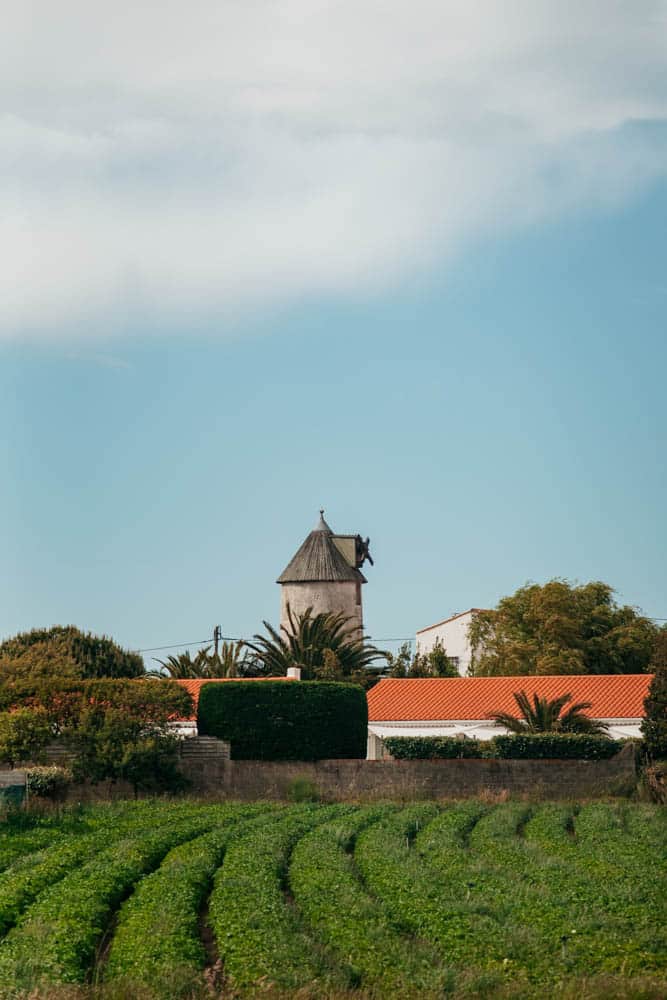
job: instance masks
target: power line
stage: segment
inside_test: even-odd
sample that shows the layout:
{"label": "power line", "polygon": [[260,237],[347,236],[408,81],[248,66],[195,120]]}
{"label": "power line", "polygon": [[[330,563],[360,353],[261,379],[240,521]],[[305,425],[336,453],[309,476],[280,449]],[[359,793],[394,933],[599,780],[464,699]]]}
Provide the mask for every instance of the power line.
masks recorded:
{"label": "power line", "polygon": [[[192,641],[154,647],[145,647],[136,651],[140,653],[166,650],[174,648],[184,648],[199,645],[204,645],[208,643],[213,643],[213,638],[209,637],[204,640]],[[369,636],[369,639],[374,642],[412,642],[414,639],[414,635],[404,637],[377,637]],[[234,642],[245,642],[244,638],[218,635],[218,638],[223,641]],[[660,622],[667,622],[667,618],[657,617],[645,616],[649,621]]]}
{"label": "power line", "polygon": [[[137,650],[139,653],[165,650],[173,648],[183,648],[198,645],[204,645],[208,643],[212,644],[213,640],[210,636],[207,639],[203,640],[179,643],[154,647],[148,647]],[[218,637],[224,641],[228,641],[239,642],[244,640],[235,637],[223,636]]]}

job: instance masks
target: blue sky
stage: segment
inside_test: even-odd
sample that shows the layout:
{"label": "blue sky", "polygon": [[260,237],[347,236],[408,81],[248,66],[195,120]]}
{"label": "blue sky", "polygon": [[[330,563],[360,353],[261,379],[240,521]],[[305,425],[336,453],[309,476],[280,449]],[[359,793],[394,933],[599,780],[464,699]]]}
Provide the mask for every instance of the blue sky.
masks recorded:
{"label": "blue sky", "polygon": [[[649,615],[667,618],[665,429],[667,169],[664,4],[639,4],[630,23],[619,7],[599,35],[600,4],[584,4],[573,22],[554,4],[519,5],[507,24],[492,4],[490,25],[468,14],[468,5],[418,4],[408,36],[400,15],[376,37],[368,71],[361,41],[373,33],[373,4],[340,5],[334,18],[324,3],[300,21],[298,4],[267,4],[265,27],[223,5],[218,40],[232,27],[250,65],[223,61],[222,80],[211,73],[216,48],[194,60],[175,41],[183,27],[203,38],[219,7],[201,2],[194,22],[174,17],[143,61],[122,45],[132,24],[118,19],[97,59],[79,65],[86,92],[69,79],[69,59],[44,63],[46,25],[16,13],[15,31],[34,48],[37,82],[5,68],[3,85],[13,104],[4,137],[17,158],[3,176],[0,197],[17,208],[16,253],[6,251],[12,285],[0,318],[0,411],[5,487],[0,495],[2,633],[69,621],[137,649],[201,639],[219,622],[227,635],[248,636],[279,615],[277,577],[324,507],[331,527],[370,535],[375,559],[365,591],[366,628],[376,638],[404,636],[452,612],[493,603],[526,581],[604,579]],[[86,32],[86,5],[66,3],[70,27]],[[341,70],[339,46],[352,23],[359,38]]]}

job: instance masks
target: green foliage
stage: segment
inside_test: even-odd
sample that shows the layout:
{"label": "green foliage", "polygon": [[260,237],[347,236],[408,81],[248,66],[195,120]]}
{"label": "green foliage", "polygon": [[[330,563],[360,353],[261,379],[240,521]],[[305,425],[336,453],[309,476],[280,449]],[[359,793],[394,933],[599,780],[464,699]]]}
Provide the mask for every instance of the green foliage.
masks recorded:
{"label": "green foliage", "polygon": [[478,758],[488,756],[488,744],[484,745],[478,739],[465,739],[461,740],[454,737],[388,737],[383,740],[385,746],[391,755],[398,760],[437,759]]}
{"label": "green foliage", "polygon": [[106,677],[115,678],[125,678],[138,677],[144,674],[144,664],[140,655],[123,649],[108,637],[83,632],[74,625],[37,629],[19,634],[0,643],[0,676],[1,680],[46,678],[55,679],[70,678],[86,679]]}
{"label": "green foliage", "polygon": [[81,713],[91,705],[106,706],[134,716],[141,716],[149,724],[163,725],[168,719],[173,717],[186,718],[193,713],[192,698],[184,688],[169,681],[156,679],[118,680],[107,679],[84,681],[73,679],[58,680],[39,678],[32,678],[0,684],[0,709],[30,708],[45,711],[56,733],[70,725],[75,725]]}
{"label": "green foliage", "polygon": [[[496,713],[491,717],[498,723],[514,733],[543,733],[547,732],[605,734],[608,729],[605,725],[585,715],[583,710],[591,708],[592,702],[582,702],[569,705],[573,698],[568,692],[553,700],[533,694],[532,702],[524,690],[514,693],[514,698],[521,713],[521,718],[504,712]],[[566,705],[570,706],[563,712]]]}
{"label": "green foliage", "polygon": [[30,794],[42,798],[56,799],[71,783],[73,778],[71,770],[58,766],[39,766],[28,769],[26,773],[27,789]]}
{"label": "green foliage", "polygon": [[[401,997],[412,1000],[508,996],[536,1000],[612,997],[661,1000],[667,968],[667,902],[662,878],[667,840],[667,810],[635,803],[574,805],[510,803],[497,806],[471,801],[453,804],[420,803],[401,810],[388,806],[205,806],[190,802],[141,801],[11,816],[0,826],[0,862],[14,842],[25,853],[0,878],[0,930],[10,932],[0,947],[0,995],[7,1000],[57,996],[184,1000],[214,993],[210,969],[206,974],[198,919],[213,877],[208,919],[225,971],[224,994],[236,997],[338,996]],[[111,938],[107,965],[95,958],[105,953],[104,937]],[[44,851],[42,835],[53,837],[53,846]]]}
{"label": "green foliage", "polygon": [[357,685],[333,683],[309,683],[289,681],[259,681],[203,685],[200,693],[198,707],[198,727],[201,735],[207,735],[230,741],[232,759],[291,760],[312,760],[332,758],[364,758],[366,754],[367,728],[367,702],[363,691]]}
{"label": "green foliage", "polygon": [[214,888],[210,898],[209,918],[225,968],[235,987],[270,987],[272,983],[283,990],[296,990],[302,985],[329,979],[332,975],[311,940],[305,935],[294,907],[288,904],[283,891],[286,867],[294,844],[312,827],[340,811],[335,807],[299,806],[287,811],[269,823],[259,821],[236,842],[228,847],[224,865],[215,877]]}
{"label": "green foliage", "polygon": [[42,722],[29,722],[21,730],[34,745],[42,745],[49,736],[58,736],[74,754],[72,769],[76,780],[129,780],[137,791],[177,790],[183,786],[183,780],[177,768],[177,742],[168,725],[170,718],[190,716],[193,710],[191,696],[181,687],[165,680],[109,680],[49,682],[43,680],[5,687],[0,693],[0,697],[13,711],[0,715],[0,720],[8,719],[8,726],[18,725],[11,720],[21,720],[28,711]]}
{"label": "green foliage", "polygon": [[382,996],[424,995],[442,985],[442,971],[435,966],[429,949],[415,941],[403,938],[397,925],[392,926],[380,904],[368,894],[358,878],[351,854],[355,839],[366,826],[387,816],[391,807],[384,806],[358,810],[354,815],[322,826],[303,837],[295,847],[289,874],[290,886],[302,914],[321,940],[337,955],[340,962],[348,965],[350,982],[371,986]]}
{"label": "green foliage", "polygon": [[36,987],[45,975],[50,983],[83,982],[95,956],[95,949],[111,913],[139,878],[156,867],[170,848],[202,832],[211,821],[203,810],[200,815],[183,822],[168,824],[160,829],[142,833],[112,846],[47,890],[31,908],[25,920],[9,933],[0,952],[0,987],[19,986],[28,989]]}
{"label": "green foliage", "polygon": [[269,636],[257,634],[246,645],[264,666],[268,674],[275,676],[286,675],[288,668],[297,667],[301,669],[303,679],[348,680],[363,684],[368,680],[368,670],[375,661],[387,659],[387,654],[368,643],[367,637],[360,637],[356,623],[343,614],[324,613],[314,614],[312,607],[301,614],[294,613],[288,606],[287,610],[289,626],[282,626],[279,632],[267,622],[263,622]]}
{"label": "green foliage", "polygon": [[391,737],[384,740],[384,744],[391,755],[398,760],[478,758],[529,759],[576,759],[589,760],[608,759],[622,750],[623,743],[598,734],[540,733],[527,733],[514,735],[498,735],[488,742],[471,739],[459,740],[449,737]]}
{"label": "green foliage", "polygon": [[596,760],[607,759],[616,755],[622,748],[622,743],[604,736],[594,734],[532,733],[510,735],[498,735],[492,740],[495,756],[506,759],[565,759]]}
{"label": "green foliage", "polygon": [[165,660],[156,660],[161,666],[160,670],[149,672],[150,676],[161,677],[168,676],[173,679],[212,678],[229,678],[249,676],[253,673],[254,659],[248,655],[244,642],[223,642],[217,654],[211,652],[212,647],[208,646],[198,651],[193,658],[189,650],[176,656],[171,655]]}
{"label": "green foliage", "polygon": [[125,710],[96,703],[82,709],[75,726],[64,731],[65,743],[73,752],[72,770],[76,781],[88,780],[92,782],[126,780],[132,783],[135,791],[179,790],[185,785],[177,767],[177,738],[162,725],[146,723],[139,715],[130,715]]}
{"label": "green foliage", "polygon": [[667,628],[662,628],[657,636],[649,668],[654,675],[650,683],[648,696],[644,703],[645,713],[645,718],[642,723],[642,733],[648,750],[653,758],[667,758]]}
{"label": "green foliage", "polygon": [[529,584],[519,589],[515,594],[502,599],[495,610],[479,612],[473,617],[469,631],[473,654],[471,673],[476,676],[515,675],[643,673],[647,671],[656,635],[656,626],[630,606],[618,606],[613,597],[613,588],[599,581],[577,586],[563,580],[553,580],[544,585]]}
{"label": "green foliage", "polygon": [[13,767],[18,762],[38,761],[42,759],[44,748],[52,735],[47,715],[43,710],[18,708],[8,712],[0,712],[0,762],[9,764]]}
{"label": "green foliage", "polygon": [[199,914],[214,874],[220,865],[228,843],[233,836],[238,837],[240,830],[239,822],[257,811],[256,807],[223,806],[219,809],[218,827],[171,850],[157,870],[142,880],[133,894],[121,909],[105,972],[106,982],[118,980],[150,986],[153,995],[168,1000],[178,997],[191,997],[194,983],[205,963],[206,956],[199,932]]}
{"label": "green foliage", "polygon": [[438,639],[431,651],[424,654],[416,653],[413,658],[410,643],[403,643],[395,655],[388,654],[389,669],[387,674],[391,677],[425,678],[434,677],[458,677],[459,673],[455,662],[448,656],[444,647]]}
{"label": "green foliage", "polygon": [[287,800],[296,803],[312,803],[321,801],[321,796],[318,788],[316,784],[306,776],[301,776],[294,779],[289,785],[287,789]]}

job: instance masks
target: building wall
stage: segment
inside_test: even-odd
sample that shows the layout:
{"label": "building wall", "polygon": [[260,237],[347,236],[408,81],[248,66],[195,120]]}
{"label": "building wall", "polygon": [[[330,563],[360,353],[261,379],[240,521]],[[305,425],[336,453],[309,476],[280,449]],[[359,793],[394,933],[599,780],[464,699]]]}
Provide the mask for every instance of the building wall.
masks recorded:
{"label": "building wall", "polygon": [[418,653],[429,653],[439,640],[448,656],[458,658],[458,671],[463,677],[467,674],[471,659],[471,651],[468,636],[468,628],[471,622],[473,613],[469,611],[446,622],[428,628],[417,633],[416,638],[416,648]]}
{"label": "building wall", "polygon": [[312,605],[314,613],[342,613],[357,622],[359,630],[363,629],[361,598],[361,585],[354,581],[343,581],[341,582],[313,582],[285,584],[281,586],[281,624],[288,628],[287,607],[288,602],[293,613],[300,614]]}

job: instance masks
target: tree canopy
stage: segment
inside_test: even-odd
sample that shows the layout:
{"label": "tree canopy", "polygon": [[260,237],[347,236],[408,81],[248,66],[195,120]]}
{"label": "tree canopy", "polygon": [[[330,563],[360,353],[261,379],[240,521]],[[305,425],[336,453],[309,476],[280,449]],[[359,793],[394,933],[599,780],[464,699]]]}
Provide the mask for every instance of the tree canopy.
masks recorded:
{"label": "tree canopy", "polygon": [[257,676],[263,673],[253,657],[249,654],[243,642],[224,641],[216,654],[210,645],[198,651],[193,658],[190,651],[168,656],[166,660],[156,659],[162,669],[150,671],[148,675],[158,677],[169,677],[173,679],[212,678],[231,678]]}
{"label": "tree canopy", "polygon": [[368,669],[376,661],[387,657],[386,653],[369,644],[367,637],[359,635],[356,623],[343,614],[325,613],[313,614],[313,608],[308,608],[303,614],[297,614],[287,607],[289,627],[281,626],[280,633],[264,620],[268,635],[255,634],[254,641],[244,643],[264,666],[268,674],[276,676],[286,675],[288,667],[300,667],[303,680],[322,680],[333,681],[350,680],[365,685],[368,680]]}
{"label": "tree canopy", "polygon": [[469,633],[473,653],[470,673],[476,676],[518,675],[647,673],[658,630],[653,623],[630,606],[616,604],[613,590],[607,583],[597,582],[575,585],[565,580],[555,579],[543,585],[527,584],[512,595],[501,599],[496,609],[477,613],[472,620]]}
{"label": "tree canopy", "polygon": [[667,759],[667,628],[662,628],[658,634],[650,664],[650,671],[654,674],[645,703],[646,716],[642,723],[642,731],[648,750],[653,757]]}
{"label": "tree canopy", "polygon": [[72,625],[33,630],[19,634],[0,643],[0,681],[24,680],[54,677],[64,679],[129,678],[142,676],[145,671],[143,659],[138,653],[125,650],[108,637],[86,633]]}
{"label": "tree canopy", "polygon": [[389,668],[388,673],[389,677],[403,678],[458,677],[459,673],[455,664],[447,654],[443,645],[438,641],[428,653],[417,653],[412,655],[409,643],[402,644],[397,653],[389,656]]}

